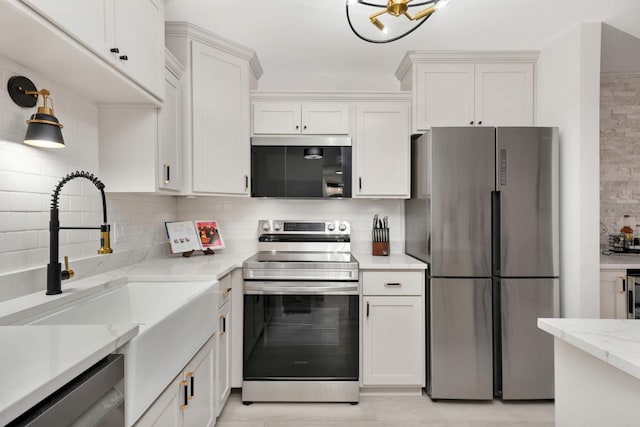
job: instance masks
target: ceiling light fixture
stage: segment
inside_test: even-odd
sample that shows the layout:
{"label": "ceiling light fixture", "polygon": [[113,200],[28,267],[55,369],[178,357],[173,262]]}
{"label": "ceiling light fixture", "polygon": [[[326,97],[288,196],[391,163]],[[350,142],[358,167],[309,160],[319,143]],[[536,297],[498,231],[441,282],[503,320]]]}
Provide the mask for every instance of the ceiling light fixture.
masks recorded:
{"label": "ceiling light fixture", "polygon": [[[45,89],[38,90],[31,80],[23,76],[12,76],[8,81],[7,87],[11,98],[17,105],[28,108],[35,107],[40,96],[43,98],[43,106],[37,108],[37,109],[26,122],[28,125],[24,141],[25,144],[41,147],[52,148],[64,148],[65,144],[63,139],[61,130],[63,126],[54,115],[53,106],[49,91]],[[46,106],[49,99],[51,107]]]}
{"label": "ceiling light fixture", "polygon": [[[346,0],[346,13],[347,21],[354,34],[363,40],[372,43],[386,43],[394,41],[406,36],[414,31],[424,23],[436,10],[441,8],[447,4],[449,0],[440,0],[420,1],[412,4],[413,0],[392,0],[372,2],[357,0]],[[351,13],[355,12],[356,8],[362,10],[366,7],[380,9],[372,14],[368,18],[370,23],[382,33],[385,37],[380,38],[373,35],[371,37],[366,34],[369,29],[363,28],[357,31],[351,19]],[[397,21],[384,24],[379,17],[386,14],[396,17],[403,16],[409,20],[401,25],[398,25]],[[410,8],[421,8],[415,13],[410,13]],[[393,31],[388,28],[387,25],[391,26]],[[408,27],[405,23],[409,23]]]}

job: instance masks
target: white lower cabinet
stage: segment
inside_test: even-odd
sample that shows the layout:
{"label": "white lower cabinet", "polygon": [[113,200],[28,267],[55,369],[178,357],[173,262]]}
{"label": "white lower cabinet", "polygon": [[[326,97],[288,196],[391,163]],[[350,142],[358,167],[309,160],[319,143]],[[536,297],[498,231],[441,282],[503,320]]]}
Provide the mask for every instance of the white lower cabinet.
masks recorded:
{"label": "white lower cabinet", "polygon": [[627,283],[626,270],[600,270],[600,318],[607,319],[627,319],[627,314],[626,300],[627,296]]}
{"label": "white lower cabinet", "polygon": [[215,425],[215,420],[217,415],[215,393],[216,381],[216,358],[218,334],[214,334],[158,398],[154,403],[136,423],[136,427],[211,427]]}
{"label": "white lower cabinet", "polygon": [[362,326],[362,386],[405,386],[424,387],[425,381],[424,272],[420,271],[363,271]]}
{"label": "white lower cabinet", "polygon": [[220,306],[218,311],[219,329],[217,350],[216,383],[216,416],[219,416],[230,393],[231,387],[231,337],[230,330],[231,325],[232,293],[231,274],[228,274],[220,279]]}

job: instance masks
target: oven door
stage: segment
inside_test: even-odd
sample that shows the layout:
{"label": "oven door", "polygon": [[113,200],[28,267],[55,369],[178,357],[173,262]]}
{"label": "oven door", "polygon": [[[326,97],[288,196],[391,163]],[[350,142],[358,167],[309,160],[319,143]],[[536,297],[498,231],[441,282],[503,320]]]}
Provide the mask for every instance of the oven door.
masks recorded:
{"label": "oven door", "polygon": [[358,283],[313,282],[309,283],[275,282],[245,282],[244,309],[244,364],[243,375],[245,381],[358,381],[359,367],[359,314]]}

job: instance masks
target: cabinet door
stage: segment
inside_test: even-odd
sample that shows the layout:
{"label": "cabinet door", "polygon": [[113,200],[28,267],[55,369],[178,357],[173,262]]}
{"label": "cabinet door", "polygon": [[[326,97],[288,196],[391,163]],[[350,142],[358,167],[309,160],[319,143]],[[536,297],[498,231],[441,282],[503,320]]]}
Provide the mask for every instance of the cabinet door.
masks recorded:
{"label": "cabinet door", "polygon": [[92,1],[80,0],[60,0],[56,1],[46,0],[21,0],[55,23],[79,42],[96,53],[102,56],[112,57],[111,48],[115,47],[114,30],[114,0],[96,0]]}
{"label": "cabinet door", "polygon": [[299,103],[269,102],[253,102],[253,134],[299,134],[301,131],[301,108]]}
{"label": "cabinet door", "polygon": [[219,310],[219,320],[220,322],[218,338],[217,354],[216,397],[216,402],[217,410],[216,415],[220,415],[226,401],[230,393],[230,385],[231,371],[230,367],[231,355],[231,336],[230,332],[231,320],[231,301],[227,301]]}
{"label": "cabinet door", "polygon": [[187,408],[183,410],[183,421],[185,427],[211,427],[215,424],[216,412],[216,397],[215,386],[216,364],[215,360],[216,352],[217,334],[214,335],[193,358],[185,368],[185,380],[187,381],[188,393],[188,404]]}
{"label": "cabinet door", "polygon": [[349,134],[349,104],[345,103],[303,103],[301,109],[301,114],[302,120],[301,125],[303,134]]}
{"label": "cabinet door", "polygon": [[414,130],[426,130],[433,126],[462,126],[474,124],[474,64],[421,64],[416,67],[414,102]]}
{"label": "cabinet door", "polygon": [[363,336],[362,340],[363,356],[363,385],[415,385],[420,386],[424,384],[424,327],[422,298],[414,296],[410,297],[398,296],[385,297],[381,296],[364,296],[363,301]]}
{"label": "cabinet door", "polygon": [[158,178],[158,187],[162,189],[173,190],[182,190],[182,137],[183,133],[182,124],[183,120],[182,113],[182,96],[181,83],[171,72],[165,71],[165,99],[159,111],[158,124]]}
{"label": "cabinet door", "polygon": [[157,188],[157,168],[156,152],[158,133],[158,113],[156,108],[135,105],[123,106],[108,106],[100,107],[98,120],[100,176],[108,184],[104,190],[108,192],[155,192]]}
{"label": "cabinet door", "polygon": [[193,159],[193,191],[222,194],[248,195],[250,143],[249,136],[249,70],[247,61],[197,42],[192,41],[192,69]]}
{"label": "cabinet door", "polygon": [[410,190],[410,160],[409,107],[407,103],[391,102],[387,103],[360,103],[356,105],[356,124],[355,153],[356,161],[355,182],[356,190],[354,194],[358,197],[383,197],[408,198]]}
{"label": "cabinet door", "polygon": [[626,295],[627,285],[626,270],[601,270],[600,275],[600,318],[607,319],[627,319]]}
{"label": "cabinet door", "polygon": [[533,126],[533,120],[534,94],[533,64],[477,64],[475,78],[475,120],[478,125],[497,126]]}
{"label": "cabinet door", "polygon": [[133,79],[163,100],[164,82],[164,2],[160,0],[115,0],[115,46],[120,50],[116,57],[116,64]]}
{"label": "cabinet door", "polygon": [[183,389],[180,385],[182,378],[182,374],[175,378],[156,400],[138,420],[135,424],[135,427],[182,427],[182,412],[180,409],[181,399],[184,399],[184,395],[180,393]]}

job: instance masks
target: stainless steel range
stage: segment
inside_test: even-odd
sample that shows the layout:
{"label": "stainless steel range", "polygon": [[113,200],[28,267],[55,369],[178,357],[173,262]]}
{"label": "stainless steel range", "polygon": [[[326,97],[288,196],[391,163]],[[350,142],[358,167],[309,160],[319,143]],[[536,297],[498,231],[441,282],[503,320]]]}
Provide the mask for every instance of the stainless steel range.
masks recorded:
{"label": "stainless steel range", "polygon": [[350,253],[350,224],[346,221],[304,221],[260,220],[259,225],[258,253],[244,262],[244,353],[242,399],[245,404],[257,401],[324,401],[357,403],[359,399],[359,277],[358,263]]}

